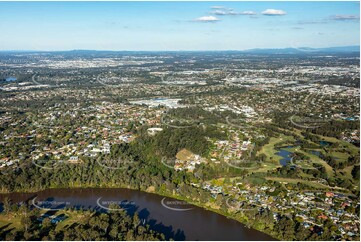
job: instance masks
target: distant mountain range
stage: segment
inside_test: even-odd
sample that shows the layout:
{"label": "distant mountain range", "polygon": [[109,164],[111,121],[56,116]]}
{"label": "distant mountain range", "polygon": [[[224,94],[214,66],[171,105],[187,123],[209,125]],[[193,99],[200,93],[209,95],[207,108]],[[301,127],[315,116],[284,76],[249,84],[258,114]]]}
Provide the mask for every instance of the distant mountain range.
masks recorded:
{"label": "distant mountain range", "polygon": [[23,50],[12,50],[6,51],[4,50],[0,52],[14,53],[18,52],[27,53],[64,53],[75,54],[108,53],[136,53],[141,54],[139,53],[175,52],[210,52],[237,52],[253,54],[309,54],[316,53],[314,54],[331,53],[360,53],[360,46],[340,46],[338,47],[316,48],[307,47],[285,48],[259,48],[244,50],[226,50],[222,51],[218,50],[210,51],[186,51],[188,50],[180,51],[128,51],[124,50],[120,51],[94,50],[80,50],[58,51],[45,51]]}
{"label": "distant mountain range", "polygon": [[243,52],[252,53],[276,54],[291,54],[312,53],[359,53],[360,51],[360,46],[341,46],[339,47],[316,48],[305,47],[291,48],[271,49],[252,49],[243,51]]}

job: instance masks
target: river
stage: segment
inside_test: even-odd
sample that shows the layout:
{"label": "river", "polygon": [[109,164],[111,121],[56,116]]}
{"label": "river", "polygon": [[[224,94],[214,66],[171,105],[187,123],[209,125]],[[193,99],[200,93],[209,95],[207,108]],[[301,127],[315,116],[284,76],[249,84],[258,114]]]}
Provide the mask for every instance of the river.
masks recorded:
{"label": "river", "polygon": [[13,202],[19,202],[30,201],[34,204],[39,207],[51,209],[61,209],[64,207],[74,207],[93,208],[102,211],[106,210],[110,203],[116,203],[125,209],[131,216],[136,210],[144,223],[149,224],[152,229],[164,233],[167,239],[172,238],[176,240],[274,240],[274,238],[256,230],[247,228],[243,224],[213,212],[173,199],[154,194],[147,193],[135,190],[115,188],[117,189],[99,188],[81,188],[77,189],[49,189],[34,193],[20,193],[0,194],[0,199],[2,202],[5,197],[9,197]]}

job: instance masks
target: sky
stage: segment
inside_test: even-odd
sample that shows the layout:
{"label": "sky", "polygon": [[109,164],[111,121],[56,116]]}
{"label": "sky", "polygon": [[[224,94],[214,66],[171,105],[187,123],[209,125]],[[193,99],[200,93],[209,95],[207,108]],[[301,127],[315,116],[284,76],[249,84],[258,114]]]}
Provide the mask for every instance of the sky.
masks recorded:
{"label": "sky", "polygon": [[0,2],[0,50],[71,50],[76,49],[99,50],[241,50],[256,48],[322,47],[360,45],[360,7],[359,2],[286,2],[215,2],[211,2]]}

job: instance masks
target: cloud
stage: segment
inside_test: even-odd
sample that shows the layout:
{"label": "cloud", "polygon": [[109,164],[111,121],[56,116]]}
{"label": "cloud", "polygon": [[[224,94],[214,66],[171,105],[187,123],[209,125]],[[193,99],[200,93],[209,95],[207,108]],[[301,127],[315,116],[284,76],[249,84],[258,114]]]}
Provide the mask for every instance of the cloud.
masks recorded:
{"label": "cloud", "polygon": [[314,20],[316,21],[310,20],[312,21],[300,21],[296,24],[304,25],[309,24],[323,24],[327,23],[327,21],[321,20]]}
{"label": "cloud", "polygon": [[320,20],[311,20],[299,21],[296,23],[300,25],[317,24],[327,24],[331,22],[332,20],[337,21],[353,21],[358,20],[361,18],[357,15],[333,15],[326,19]]}
{"label": "cloud", "polygon": [[194,20],[194,21],[199,22],[216,22],[221,20],[216,17],[212,16],[203,16],[201,17],[200,17]]}
{"label": "cloud", "polygon": [[211,9],[223,9],[226,7],[222,6],[211,6]]}
{"label": "cloud", "polygon": [[229,13],[223,10],[214,10],[216,11],[212,11],[211,14],[220,15],[226,15]]}
{"label": "cloud", "polygon": [[231,11],[225,10],[227,11],[223,10],[216,10],[212,12],[211,13],[211,14],[220,15],[237,15],[240,13],[234,12],[232,9]]}
{"label": "cloud", "polygon": [[258,13],[251,11],[236,12],[232,10],[216,10],[212,12],[211,13],[211,14],[220,15],[255,15]]}
{"label": "cloud", "polygon": [[286,15],[286,12],[282,10],[271,9],[267,9],[261,13],[264,15],[271,16],[279,16]]}
{"label": "cloud", "polygon": [[228,11],[233,11],[233,8],[227,8],[223,6],[212,6],[211,9],[220,9]]}
{"label": "cloud", "polygon": [[244,11],[239,14],[243,15],[256,15],[257,13],[253,11]]}
{"label": "cloud", "polygon": [[335,15],[330,17],[331,20],[342,21],[354,20],[358,20],[361,18],[357,15]]}

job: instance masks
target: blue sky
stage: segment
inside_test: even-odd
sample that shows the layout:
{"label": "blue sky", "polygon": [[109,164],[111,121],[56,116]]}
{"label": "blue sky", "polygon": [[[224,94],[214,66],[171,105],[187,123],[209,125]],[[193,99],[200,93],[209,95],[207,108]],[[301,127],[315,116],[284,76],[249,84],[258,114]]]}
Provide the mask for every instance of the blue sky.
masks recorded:
{"label": "blue sky", "polygon": [[359,2],[271,2],[266,2],[0,2],[0,50],[60,50],[83,49],[110,50],[241,50],[253,48],[319,47],[359,45],[360,39],[360,7]]}

